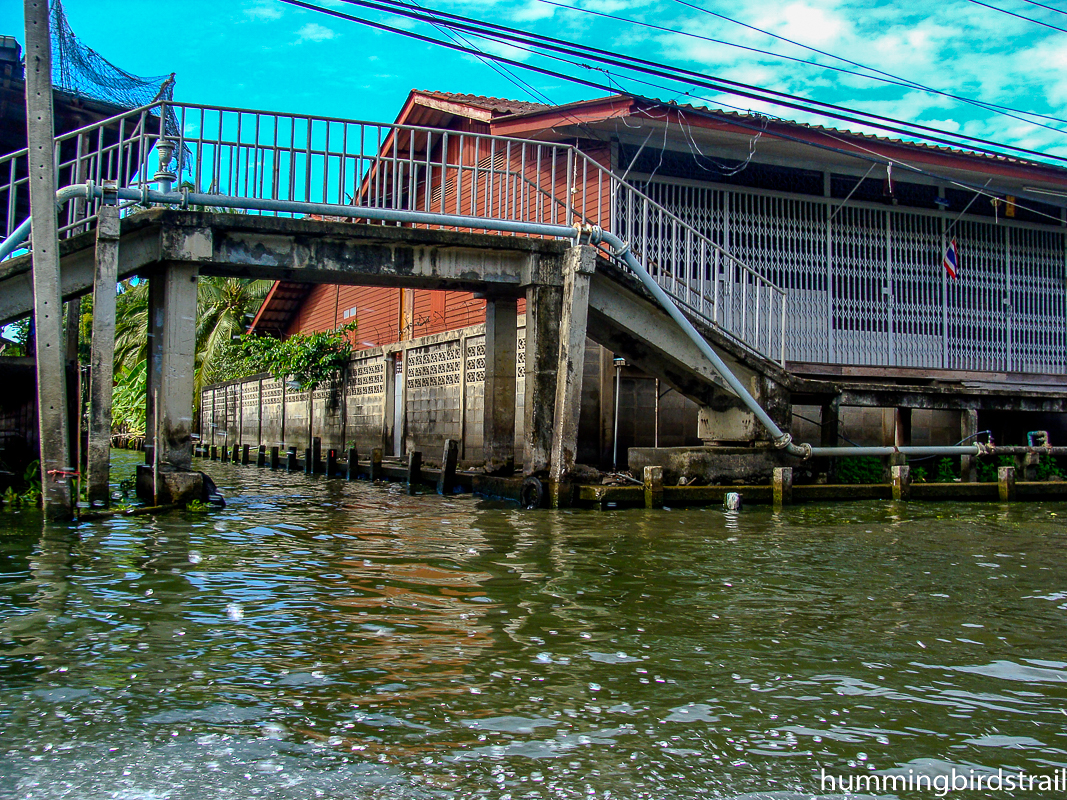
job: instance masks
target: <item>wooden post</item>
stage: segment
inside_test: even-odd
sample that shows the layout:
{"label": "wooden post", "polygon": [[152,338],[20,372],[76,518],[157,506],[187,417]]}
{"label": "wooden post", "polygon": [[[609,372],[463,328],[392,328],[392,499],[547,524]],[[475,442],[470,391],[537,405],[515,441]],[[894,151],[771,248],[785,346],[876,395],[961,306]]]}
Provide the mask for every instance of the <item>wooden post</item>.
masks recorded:
{"label": "wooden post", "polygon": [[778,467],[773,469],[772,478],[772,487],[773,503],[774,507],[779,508],[792,503],[793,472],[791,467]]}
{"label": "wooden post", "polygon": [[452,493],[455,485],[455,475],[458,459],[458,443],[452,439],[445,439],[441,461],[441,469],[438,480],[437,487],[438,494],[447,495]]}
{"label": "wooden post", "polygon": [[348,449],[347,453],[346,468],[346,476],[347,480],[355,480],[358,476],[358,454],[357,449],[353,447]]}
{"label": "wooden post", "polygon": [[325,468],[325,473],[328,478],[333,477],[336,472],[337,462],[336,450],[332,448],[327,450],[327,454]]}
{"label": "wooden post", "polygon": [[891,473],[892,495],[894,500],[903,501],[910,499],[911,480],[910,477],[910,467],[907,465],[896,465],[891,468]]}
{"label": "wooden post", "polygon": [[312,466],[310,473],[322,472],[322,454],[321,437],[313,437],[311,450],[312,454]]}
{"label": "wooden post", "polygon": [[259,445],[257,453],[257,467],[261,468],[265,467],[266,463],[266,449],[265,445]]}
{"label": "wooden post", "polygon": [[270,469],[275,470],[279,467],[279,446],[271,446],[270,451]]}
{"label": "wooden post", "polygon": [[286,468],[287,472],[296,472],[298,469],[297,455],[295,446],[293,447],[289,447],[286,453]]}
{"label": "wooden post", "polygon": [[422,456],[422,452],[415,450],[409,451],[407,489],[409,495],[415,495],[417,486],[421,483]]}
{"label": "wooden post", "polygon": [[120,226],[117,205],[102,205],[98,212],[95,259],[90,367],[90,420],[88,440],[88,500],[106,503],[110,500],[109,477],[114,355],[116,324],[116,292],[118,268]]}
{"label": "wooden post", "polygon": [[662,466],[647,466],[643,468],[644,502],[646,508],[662,508],[664,504],[663,475],[663,470]]}
{"label": "wooden post", "polygon": [[1004,502],[1014,501],[1016,498],[1016,475],[1014,467],[1006,466],[1002,466],[998,468],[998,487],[999,499]]}
{"label": "wooden post", "polygon": [[250,465],[250,445],[246,444],[242,447],[241,464],[243,465]]}
{"label": "wooden post", "polygon": [[304,450],[304,474],[310,475],[314,473],[314,466],[313,449],[309,447]]}
{"label": "wooden post", "polygon": [[383,448],[373,448],[370,467],[370,481],[376,481],[382,479]]}
{"label": "wooden post", "polygon": [[210,460],[218,460],[219,455],[218,454],[218,446],[213,444],[210,448]]}
{"label": "wooden post", "polygon": [[233,447],[231,460],[233,464],[237,465],[237,464],[241,463],[241,446],[239,443],[235,443]]}

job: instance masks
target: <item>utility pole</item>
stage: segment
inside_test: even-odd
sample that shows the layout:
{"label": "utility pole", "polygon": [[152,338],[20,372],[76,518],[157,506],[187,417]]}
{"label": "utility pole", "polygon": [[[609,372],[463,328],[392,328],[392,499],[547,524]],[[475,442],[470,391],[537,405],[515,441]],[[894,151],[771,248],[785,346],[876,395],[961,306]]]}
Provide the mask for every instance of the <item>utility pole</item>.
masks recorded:
{"label": "utility pole", "polygon": [[48,519],[68,519],[72,512],[72,494],[68,474],[77,467],[69,463],[70,454],[66,396],[64,337],[62,333],[63,307],[60,287],[57,213],[55,199],[53,100],[51,73],[52,67],[48,0],[24,0],[26,40],[26,100],[28,156],[32,235],[32,259],[38,414],[41,461],[42,492],[45,514]]}

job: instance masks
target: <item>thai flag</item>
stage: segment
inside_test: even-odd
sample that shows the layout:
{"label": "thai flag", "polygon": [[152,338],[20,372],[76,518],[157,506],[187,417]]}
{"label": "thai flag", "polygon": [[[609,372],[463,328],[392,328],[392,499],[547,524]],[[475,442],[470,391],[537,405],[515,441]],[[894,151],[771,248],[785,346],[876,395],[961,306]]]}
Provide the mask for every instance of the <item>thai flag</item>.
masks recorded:
{"label": "thai flag", "polygon": [[951,279],[957,279],[958,256],[957,255],[957,243],[955,239],[952,239],[945,253],[943,261],[943,266]]}

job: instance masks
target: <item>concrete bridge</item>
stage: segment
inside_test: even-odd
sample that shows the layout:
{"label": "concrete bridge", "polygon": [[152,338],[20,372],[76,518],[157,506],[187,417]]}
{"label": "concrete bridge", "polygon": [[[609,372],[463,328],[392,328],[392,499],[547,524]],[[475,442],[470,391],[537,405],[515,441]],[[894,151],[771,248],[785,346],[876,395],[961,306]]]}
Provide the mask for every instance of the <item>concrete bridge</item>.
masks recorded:
{"label": "concrete bridge", "polygon": [[[159,458],[161,486],[142,490],[164,499],[186,484],[170,475],[191,470],[197,277],[203,275],[324,283],[474,291],[487,298],[485,438],[486,469],[508,473],[520,459],[525,474],[554,475],[558,483],[573,468],[586,336],[628,359],[708,410],[704,418],[707,438],[749,440],[760,438],[761,428],[714,368],[641,285],[590,246],[549,239],[227,213],[153,208],[116,220],[113,274],[119,279],[137,275],[150,281],[150,309],[147,430],[160,430],[158,455],[149,451],[148,461]],[[701,330],[718,354],[783,425],[789,424],[791,391],[820,391],[814,382],[795,379],[771,360],[759,357],[704,323]],[[101,268],[103,226],[65,239],[61,246],[62,293],[67,300],[92,290]],[[0,264],[0,321],[11,321],[32,312],[31,256],[27,253]],[[516,303],[521,296],[527,302],[524,452],[515,458]],[[104,207],[103,217],[117,218],[117,209]],[[106,493],[106,484],[93,486],[94,494]]]}

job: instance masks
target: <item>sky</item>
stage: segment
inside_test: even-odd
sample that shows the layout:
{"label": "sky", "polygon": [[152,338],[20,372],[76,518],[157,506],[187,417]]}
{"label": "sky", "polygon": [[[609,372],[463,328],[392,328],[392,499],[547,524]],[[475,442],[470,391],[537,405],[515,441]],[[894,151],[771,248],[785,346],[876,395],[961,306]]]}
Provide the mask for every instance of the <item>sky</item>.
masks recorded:
{"label": "sky", "polygon": [[[517,27],[704,73],[1067,157],[1067,122],[1042,119],[1044,127],[941,96],[694,38],[700,36],[857,71],[856,67],[743,26],[739,22],[942,91],[1054,117],[1067,117],[1067,33],[1003,14],[971,0],[919,3],[912,0],[765,0],[755,2],[680,0],[557,0],[562,4],[650,23],[672,30],[662,31],[575,11],[546,0],[419,0],[428,7]],[[529,100],[538,98],[473,57],[272,0],[64,0],[69,23],[81,41],[124,70],[142,76],[177,73],[175,97],[180,101],[391,122],[411,88],[452,91]],[[482,42],[479,46],[522,62],[559,69],[636,94],[755,111],[803,121],[826,122],[818,117],[726,95],[674,84],[651,88],[625,76],[551,62],[516,48]],[[551,101],[558,104],[605,94],[552,77],[514,71]],[[1047,6],[1063,2],[1064,14],[1022,0],[985,0],[988,4],[1067,29],[1067,1],[1043,0]],[[443,38],[435,29],[333,0],[313,0],[316,4]],[[0,33],[25,38],[20,2],[0,2]],[[733,23],[699,9],[734,17]]]}

